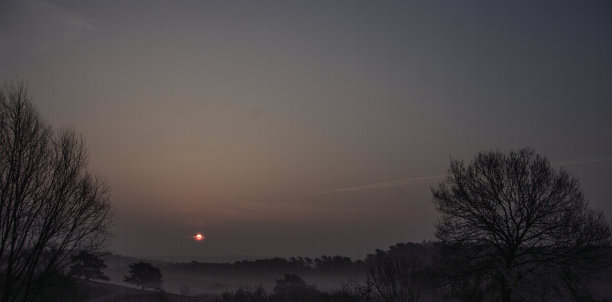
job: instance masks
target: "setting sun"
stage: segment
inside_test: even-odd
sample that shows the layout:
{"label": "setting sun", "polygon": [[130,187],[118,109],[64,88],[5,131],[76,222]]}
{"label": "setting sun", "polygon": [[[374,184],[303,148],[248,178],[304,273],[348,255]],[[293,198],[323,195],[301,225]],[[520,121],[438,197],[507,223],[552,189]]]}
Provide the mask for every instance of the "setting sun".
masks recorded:
{"label": "setting sun", "polygon": [[200,241],[206,238],[203,234],[199,233],[198,233],[194,236],[193,236],[195,240]]}

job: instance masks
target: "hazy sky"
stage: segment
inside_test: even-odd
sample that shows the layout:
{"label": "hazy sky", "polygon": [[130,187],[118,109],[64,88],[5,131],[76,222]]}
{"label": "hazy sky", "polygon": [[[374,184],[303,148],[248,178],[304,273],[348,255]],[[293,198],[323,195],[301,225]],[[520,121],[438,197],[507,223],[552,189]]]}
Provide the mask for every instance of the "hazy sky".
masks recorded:
{"label": "hazy sky", "polygon": [[[174,260],[234,260],[247,257],[344,255],[361,258],[371,251],[402,241],[432,240],[436,216],[429,188],[441,180],[451,158],[470,159],[476,152],[497,148],[504,151],[528,145],[580,178],[587,198],[612,221],[612,3],[608,1],[514,1],[510,3],[487,1],[217,1],[72,1],[0,1],[0,80],[25,80],[42,115],[56,127],[75,127],[85,136],[93,170],[108,182],[117,216],[111,250],[126,255]],[[201,243],[188,237],[200,231],[209,237]]]}

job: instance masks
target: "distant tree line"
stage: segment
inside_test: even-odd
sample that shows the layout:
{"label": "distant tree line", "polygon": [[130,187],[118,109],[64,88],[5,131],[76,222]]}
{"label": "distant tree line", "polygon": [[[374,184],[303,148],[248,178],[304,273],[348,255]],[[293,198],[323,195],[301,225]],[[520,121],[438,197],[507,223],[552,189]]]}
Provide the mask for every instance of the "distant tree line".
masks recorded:
{"label": "distant tree line", "polygon": [[357,273],[365,271],[365,262],[362,260],[353,260],[349,257],[339,256],[324,256],[318,258],[300,257],[283,258],[279,257],[265,259],[237,261],[233,263],[209,263],[199,262],[179,263],[171,264],[174,268],[185,271],[212,274],[223,272],[228,273],[256,272],[260,271],[281,273],[290,272],[296,273],[345,274]]}

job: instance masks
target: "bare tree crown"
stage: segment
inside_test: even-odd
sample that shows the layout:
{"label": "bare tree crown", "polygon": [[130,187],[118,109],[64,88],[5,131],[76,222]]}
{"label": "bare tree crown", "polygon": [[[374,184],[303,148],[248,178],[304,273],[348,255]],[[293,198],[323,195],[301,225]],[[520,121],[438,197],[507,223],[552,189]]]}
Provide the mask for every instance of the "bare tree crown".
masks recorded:
{"label": "bare tree crown", "polygon": [[25,86],[8,84],[0,89],[0,262],[2,301],[29,300],[39,284],[45,280],[51,273],[62,270],[74,252],[82,250],[95,251],[103,245],[107,236],[111,212],[106,185],[87,170],[87,154],[82,138],[71,130],[55,132],[41,117],[31,103]]}
{"label": "bare tree crown", "polygon": [[578,269],[591,268],[610,245],[610,229],[602,213],[590,208],[577,179],[570,176],[565,170],[552,168],[547,159],[526,148],[506,153],[493,151],[479,154],[467,165],[462,161],[452,159],[447,179],[432,191],[435,205],[441,216],[438,223],[436,236],[443,242],[469,247],[465,256],[473,260],[487,261],[494,266],[493,275],[510,291],[513,282],[520,280],[527,273],[542,265],[555,265]]}

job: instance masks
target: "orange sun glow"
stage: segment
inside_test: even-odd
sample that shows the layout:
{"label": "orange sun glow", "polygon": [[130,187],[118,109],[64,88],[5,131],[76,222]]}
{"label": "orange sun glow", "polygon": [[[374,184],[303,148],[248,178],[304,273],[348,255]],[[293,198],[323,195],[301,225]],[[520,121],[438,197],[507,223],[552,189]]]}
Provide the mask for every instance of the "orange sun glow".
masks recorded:
{"label": "orange sun glow", "polygon": [[194,236],[193,236],[195,240],[200,241],[206,238],[203,234],[199,233],[198,233]]}

